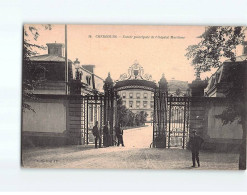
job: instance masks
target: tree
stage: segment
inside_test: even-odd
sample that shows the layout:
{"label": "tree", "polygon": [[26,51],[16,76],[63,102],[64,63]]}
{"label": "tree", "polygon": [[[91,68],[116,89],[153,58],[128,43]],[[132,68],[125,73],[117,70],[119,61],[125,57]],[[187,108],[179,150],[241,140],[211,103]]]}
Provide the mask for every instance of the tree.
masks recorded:
{"label": "tree", "polygon": [[129,126],[133,126],[134,124],[134,115],[133,117],[134,113],[131,110],[127,109],[123,104],[122,98],[118,95],[117,96],[117,111],[118,121],[117,119],[118,123],[119,123],[124,127]]}
{"label": "tree", "polygon": [[140,117],[140,124],[143,125],[144,125],[147,120],[147,118],[148,114],[144,111],[142,111],[139,113]]}
{"label": "tree", "polygon": [[189,46],[186,50],[187,50],[186,56],[188,59],[192,59],[192,64],[197,72],[204,72],[209,71],[213,68],[217,68],[221,66],[224,59],[229,59],[235,61],[236,57],[235,52],[236,46],[241,44],[245,36],[244,32],[246,28],[240,27],[224,27],[215,26],[206,28],[205,32],[199,37],[202,40],[198,44]]}
{"label": "tree", "polygon": [[246,97],[246,64],[242,65],[235,63],[236,58],[235,51],[236,47],[242,43],[245,37],[245,32],[246,28],[240,27],[222,27],[215,26],[211,27],[208,27],[203,34],[199,37],[202,40],[196,45],[192,45],[187,48],[187,52],[186,54],[187,58],[192,60],[192,64],[194,68],[197,73],[206,72],[211,70],[211,68],[217,68],[222,66],[224,60],[229,59],[233,62],[234,67],[231,71],[231,74],[227,75],[228,86],[225,91],[226,97],[228,100],[227,108],[220,115],[216,116],[221,119],[224,124],[230,123],[236,120],[242,125],[243,133],[242,141],[240,149],[239,164],[239,169],[246,169],[246,107],[245,103]]}
{"label": "tree", "polygon": [[[39,76],[40,70],[44,69],[45,68],[40,66],[38,67],[34,67],[32,63],[32,61],[30,61],[30,57],[38,54],[37,50],[44,49],[45,49],[45,47],[41,45],[39,45],[35,43],[40,35],[39,32],[40,29],[37,26],[33,25],[25,25],[23,28],[23,57],[22,66],[23,64],[22,71],[22,111],[29,110],[35,111],[31,108],[31,107],[27,102],[28,99],[35,99],[35,97],[32,92],[32,90],[36,88],[41,82],[41,80],[39,80]],[[52,26],[50,25],[42,25],[40,26],[46,30],[51,30]]]}

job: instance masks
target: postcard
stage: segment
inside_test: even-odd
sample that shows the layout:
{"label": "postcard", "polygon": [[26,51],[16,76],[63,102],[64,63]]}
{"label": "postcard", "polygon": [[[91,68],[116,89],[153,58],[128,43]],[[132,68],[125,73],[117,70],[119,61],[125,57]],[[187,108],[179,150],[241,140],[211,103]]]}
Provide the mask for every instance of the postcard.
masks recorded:
{"label": "postcard", "polygon": [[69,168],[92,169],[160,169],[215,170],[246,170],[246,108],[245,104],[246,92],[247,43],[246,38],[246,27],[240,26],[188,26],[120,25],[24,24],[23,29],[22,99],[21,148],[21,167],[26,168]]}

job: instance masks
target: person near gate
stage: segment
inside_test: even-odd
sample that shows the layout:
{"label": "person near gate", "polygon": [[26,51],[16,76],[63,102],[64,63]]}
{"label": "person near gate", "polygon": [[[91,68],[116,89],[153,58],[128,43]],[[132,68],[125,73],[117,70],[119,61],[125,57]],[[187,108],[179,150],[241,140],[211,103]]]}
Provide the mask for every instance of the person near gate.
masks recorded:
{"label": "person near gate", "polygon": [[120,124],[118,124],[118,126],[116,128],[116,134],[118,141],[117,146],[119,146],[121,144],[124,148],[123,137],[123,131],[120,126]]}
{"label": "person near gate", "polygon": [[109,147],[110,142],[109,137],[109,130],[110,124],[109,126],[109,122],[108,120],[103,129],[103,144],[105,147]]}
{"label": "person near gate", "polygon": [[95,126],[93,128],[92,132],[95,138],[95,148],[98,148],[97,145],[97,141],[99,140],[99,149],[101,146],[101,140],[99,131],[98,126],[98,121],[96,121]]}
{"label": "person near gate", "polygon": [[198,167],[200,167],[199,154],[199,152],[204,141],[200,136],[196,134],[196,130],[192,130],[192,136],[190,138],[189,143],[189,147],[192,153],[192,160],[193,164],[192,167],[195,167],[196,163],[194,162],[197,161]]}

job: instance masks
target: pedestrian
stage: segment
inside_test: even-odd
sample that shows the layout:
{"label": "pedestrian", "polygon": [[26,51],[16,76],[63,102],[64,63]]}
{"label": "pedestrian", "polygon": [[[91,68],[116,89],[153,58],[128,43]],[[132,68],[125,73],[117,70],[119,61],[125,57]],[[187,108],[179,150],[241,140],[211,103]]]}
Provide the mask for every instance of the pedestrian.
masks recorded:
{"label": "pedestrian", "polygon": [[192,167],[195,167],[195,160],[197,161],[198,167],[200,167],[199,154],[199,152],[204,141],[200,136],[196,134],[196,130],[192,130],[192,136],[190,138],[189,143],[189,147],[192,153],[192,160],[193,164]]}
{"label": "pedestrian", "polygon": [[118,141],[117,147],[118,146],[121,144],[124,148],[123,137],[123,131],[120,126],[120,123],[116,128],[116,134]]}
{"label": "pedestrian", "polygon": [[103,144],[105,147],[109,147],[109,122],[108,120],[103,129]]}
{"label": "pedestrian", "polygon": [[94,126],[92,131],[95,138],[95,148],[97,148],[97,142],[99,139],[99,149],[101,146],[101,140],[98,127],[98,121],[96,121],[95,126]]}

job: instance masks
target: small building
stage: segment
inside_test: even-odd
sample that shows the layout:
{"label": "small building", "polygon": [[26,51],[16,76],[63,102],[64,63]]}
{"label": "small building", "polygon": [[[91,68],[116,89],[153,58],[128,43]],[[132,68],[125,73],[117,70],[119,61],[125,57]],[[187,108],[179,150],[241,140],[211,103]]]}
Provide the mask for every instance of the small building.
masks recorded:
{"label": "small building", "polygon": [[[30,110],[25,110],[22,114],[22,142],[24,146],[37,146],[60,145],[71,144],[70,138],[71,134],[68,134],[73,123],[70,114],[73,109],[70,104],[69,97],[73,92],[72,84],[76,81],[76,77],[79,72],[80,91],[80,95],[91,95],[97,92],[102,93],[104,83],[102,78],[94,74],[95,65],[80,65],[76,68],[74,63],[70,60],[68,60],[68,84],[65,79],[65,68],[64,45],[60,43],[47,43],[48,50],[48,54],[30,57],[30,61],[31,67],[36,76],[35,76],[37,85],[33,90],[29,92],[36,96],[35,98],[31,98],[25,103],[28,103],[34,111]],[[74,140],[72,144],[81,144],[80,135],[75,142]],[[93,125],[95,118],[91,116],[90,123],[90,127]],[[89,116],[93,115],[94,109],[88,109]],[[67,84],[68,89],[65,88]]]}
{"label": "small building", "polygon": [[[231,86],[231,81],[228,80],[228,75],[231,74],[231,73],[233,69],[246,70],[247,62],[247,42],[246,40],[243,44],[243,51],[241,56],[237,56],[235,61],[228,60],[224,61],[224,62],[221,67],[219,67],[217,71],[211,76],[208,82],[208,84],[204,91],[206,97],[225,97],[225,92],[227,89],[230,84]],[[247,73],[244,71],[239,71],[238,73],[240,77],[241,76],[240,74],[244,75]],[[241,68],[241,66],[245,66],[245,68]]]}
{"label": "small building", "polygon": [[168,80],[168,95],[179,96],[188,96],[189,94],[189,86],[188,81],[184,81],[176,80],[173,78],[170,80]]}

